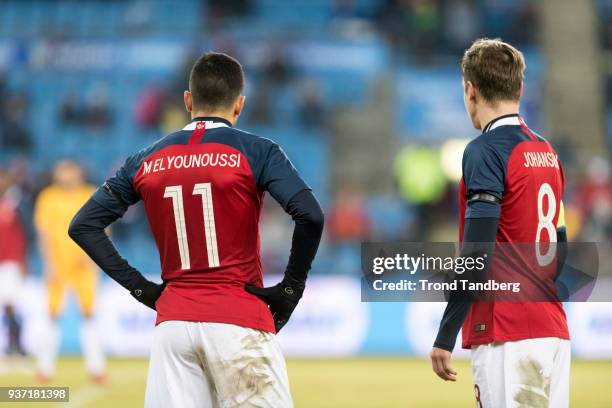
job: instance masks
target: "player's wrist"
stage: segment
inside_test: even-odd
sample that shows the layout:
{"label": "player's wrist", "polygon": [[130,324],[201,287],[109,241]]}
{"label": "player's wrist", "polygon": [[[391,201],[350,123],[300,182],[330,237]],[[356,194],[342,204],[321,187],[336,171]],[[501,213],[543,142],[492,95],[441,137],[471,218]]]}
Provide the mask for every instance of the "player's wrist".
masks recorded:
{"label": "player's wrist", "polygon": [[434,348],[436,348],[444,350],[452,353],[454,348],[454,344],[450,344],[445,342],[435,341],[433,345]]}
{"label": "player's wrist", "polygon": [[149,307],[155,310],[156,308],[155,304],[157,300],[161,295],[165,287],[165,284],[158,284],[147,279],[141,276],[135,285],[134,289],[130,291],[130,292],[135,299]]}
{"label": "player's wrist", "polygon": [[300,300],[303,294],[305,287],[304,283],[297,283],[292,281],[285,278],[277,285],[279,287],[280,291],[285,298],[292,300],[296,302]]}
{"label": "player's wrist", "polygon": [[138,273],[138,275],[127,289],[132,293],[136,290],[138,289],[142,289],[144,287],[148,285],[146,284],[152,283],[152,282],[145,278],[142,274]]}

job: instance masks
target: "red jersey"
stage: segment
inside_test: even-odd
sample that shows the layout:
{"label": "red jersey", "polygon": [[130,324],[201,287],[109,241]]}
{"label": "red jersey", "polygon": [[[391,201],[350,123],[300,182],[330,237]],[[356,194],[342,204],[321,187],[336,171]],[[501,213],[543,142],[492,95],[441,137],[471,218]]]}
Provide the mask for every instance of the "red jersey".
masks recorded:
{"label": "red jersey", "polygon": [[[500,243],[522,243],[549,242],[556,240],[556,229],[564,187],[564,177],[561,164],[556,153],[549,143],[529,129],[518,115],[507,115],[496,119],[486,126],[482,135],[472,141],[466,148],[463,159],[463,178],[460,184],[459,198],[460,216],[460,237],[463,237],[464,218],[478,218],[499,217],[496,241]],[[463,348],[469,348],[474,345],[498,342],[514,341],[531,338],[553,337],[570,339],[562,303],[556,302],[477,302],[472,305],[462,328]],[[488,193],[500,200],[500,210],[476,211],[466,204],[467,198],[476,193]],[[542,253],[534,255],[544,267],[535,269],[531,272],[547,275],[538,277],[538,281],[554,283],[556,259],[542,249]],[[514,259],[514,262],[522,262],[529,266],[529,260]],[[524,250],[517,252],[517,258],[525,257]],[[520,281],[523,277],[517,275],[516,280]]]}
{"label": "red jersey", "polygon": [[232,128],[229,122],[219,118],[197,118],[182,130],[166,137],[128,159],[116,176],[106,181],[118,197],[111,201],[106,194],[96,194],[92,197],[101,204],[122,214],[126,208],[117,208],[117,200],[126,207],[142,199],[150,226],[159,251],[163,280],[168,284],[156,304],[157,323],[169,320],[228,323],[266,331],[274,332],[274,322],[265,302],[243,290],[246,284],[262,286],[262,267],[260,253],[259,222],[264,194],[267,190],[285,209],[292,196],[308,188],[280,147],[269,140]]}
{"label": "red jersey", "polygon": [[13,202],[8,199],[0,197],[0,237],[4,238],[0,241],[0,262],[13,261],[23,265],[25,264],[26,256],[26,239],[20,218],[17,210]]}

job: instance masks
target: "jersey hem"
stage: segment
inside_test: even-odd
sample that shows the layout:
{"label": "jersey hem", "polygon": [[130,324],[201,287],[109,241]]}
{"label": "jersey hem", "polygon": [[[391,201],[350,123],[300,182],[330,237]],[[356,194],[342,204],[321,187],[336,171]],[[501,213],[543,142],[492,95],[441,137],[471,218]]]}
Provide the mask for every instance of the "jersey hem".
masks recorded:
{"label": "jersey hem", "polygon": [[530,333],[518,334],[514,334],[510,336],[493,336],[493,338],[489,338],[481,340],[471,341],[462,344],[462,349],[470,349],[474,346],[484,345],[489,343],[498,342],[502,343],[530,339],[553,337],[565,340],[570,340],[569,333],[564,331],[554,331],[550,332],[546,332],[545,334],[538,335],[534,335]]}
{"label": "jersey hem", "polygon": [[165,321],[186,321],[193,322],[218,323],[231,324],[247,328],[269,332],[276,335],[275,327],[269,323],[263,321],[255,322],[251,320],[241,319],[233,317],[209,315],[194,315],[186,314],[184,315],[174,315],[166,317],[162,317],[158,316],[155,324],[156,326]]}

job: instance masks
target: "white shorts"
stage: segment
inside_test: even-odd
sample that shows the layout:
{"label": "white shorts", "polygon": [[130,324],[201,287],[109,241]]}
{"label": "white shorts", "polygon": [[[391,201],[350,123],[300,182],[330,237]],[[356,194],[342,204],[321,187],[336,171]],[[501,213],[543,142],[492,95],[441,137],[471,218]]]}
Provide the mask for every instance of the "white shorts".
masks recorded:
{"label": "white shorts", "polygon": [[289,386],[285,362],[279,345],[274,334],[229,324],[179,321],[167,321],[161,323],[155,328],[151,353],[145,399],[145,408],[174,408],[209,407],[220,408],[241,407],[284,408],[293,406]]}
{"label": "white shorts", "polygon": [[506,408],[531,407],[564,408],[569,407],[569,379],[571,356],[570,341],[552,337],[521,340],[512,342],[496,343],[474,346],[471,351],[472,368],[477,408]]}
{"label": "white shorts", "polygon": [[6,262],[0,262],[0,306],[10,305],[14,305],[16,304],[21,293],[21,288],[23,280],[23,276],[19,262],[8,261]]}

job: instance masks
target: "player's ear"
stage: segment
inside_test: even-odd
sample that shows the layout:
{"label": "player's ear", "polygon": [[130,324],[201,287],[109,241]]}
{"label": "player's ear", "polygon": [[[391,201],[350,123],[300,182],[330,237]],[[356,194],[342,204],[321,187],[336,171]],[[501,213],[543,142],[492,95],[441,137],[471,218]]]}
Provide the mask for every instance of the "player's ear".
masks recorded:
{"label": "player's ear", "polygon": [[244,107],[245,101],[245,97],[246,96],[243,95],[239,96],[234,106],[234,112],[235,117],[239,117]]}
{"label": "player's ear", "polygon": [[184,101],[185,107],[187,112],[192,112],[193,110],[193,101],[191,92],[189,90],[185,90],[184,93]]}
{"label": "player's ear", "polygon": [[465,84],[465,88],[466,95],[468,100],[475,102],[477,96],[477,92],[475,87],[471,81],[466,81]]}
{"label": "player's ear", "polygon": [[520,94],[519,94],[521,98],[523,96],[524,88],[524,83],[522,80],[520,87]]}

